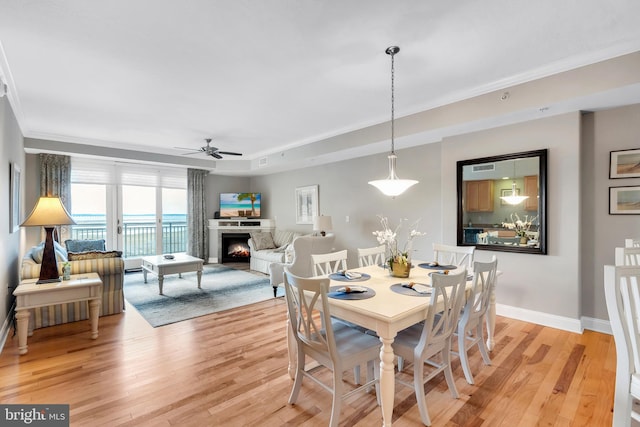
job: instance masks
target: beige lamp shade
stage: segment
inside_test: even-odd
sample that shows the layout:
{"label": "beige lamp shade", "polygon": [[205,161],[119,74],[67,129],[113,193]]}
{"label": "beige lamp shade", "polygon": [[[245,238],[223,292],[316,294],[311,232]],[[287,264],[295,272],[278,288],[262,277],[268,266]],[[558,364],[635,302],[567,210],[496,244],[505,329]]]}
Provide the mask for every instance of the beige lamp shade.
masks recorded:
{"label": "beige lamp shade", "polygon": [[331,216],[326,216],[322,215],[320,216],[315,216],[313,219],[313,230],[316,231],[320,231],[324,232],[332,230],[332,220]]}
{"label": "beige lamp shade", "polygon": [[23,222],[20,226],[44,226],[71,225],[75,224],[74,220],[70,216],[59,197],[40,197],[38,201],[30,214]]}

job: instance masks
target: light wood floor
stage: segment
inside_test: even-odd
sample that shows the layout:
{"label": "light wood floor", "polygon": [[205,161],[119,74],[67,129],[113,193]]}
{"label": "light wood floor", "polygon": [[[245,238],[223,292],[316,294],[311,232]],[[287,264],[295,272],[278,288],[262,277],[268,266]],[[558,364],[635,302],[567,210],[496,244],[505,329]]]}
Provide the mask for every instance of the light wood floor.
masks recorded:
{"label": "light wood floor", "polygon": [[[9,338],[0,356],[0,403],[70,403],[72,426],[323,426],[328,425],[331,402],[329,394],[310,381],[305,381],[297,405],[288,405],[287,401],[292,383],[287,374],[284,300],[280,298],[154,329],[129,305],[125,314],[100,318],[100,338],[91,341],[88,321],[37,330],[29,340],[29,354],[18,356],[17,337]],[[493,366],[483,366],[478,350],[471,352],[472,368],[476,378],[476,386],[466,384],[458,361],[453,363],[460,399],[451,398],[442,374],[426,385],[427,402],[434,426],[611,426],[615,368],[615,351],[612,336],[587,331],[581,335],[498,317],[496,338],[497,348],[492,352]],[[349,399],[342,408],[341,426],[377,426],[381,424],[381,415],[373,394],[360,394]],[[421,426],[414,395],[410,389],[397,384],[393,426]]]}

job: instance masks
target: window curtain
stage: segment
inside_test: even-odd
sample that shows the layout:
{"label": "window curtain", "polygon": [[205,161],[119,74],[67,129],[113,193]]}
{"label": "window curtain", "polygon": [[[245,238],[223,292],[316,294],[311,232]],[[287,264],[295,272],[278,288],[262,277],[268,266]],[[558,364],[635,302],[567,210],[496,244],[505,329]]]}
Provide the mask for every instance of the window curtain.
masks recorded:
{"label": "window curtain", "polygon": [[[71,212],[71,164],[69,156],[49,154],[40,154],[40,196],[51,197],[56,196],[60,198],[67,211]],[[56,240],[63,242],[67,239],[71,238],[71,227],[67,225],[56,227],[57,235]]]}
{"label": "window curtain", "polygon": [[203,259],[206,263],[208,260],[208,233],[206,213],[205,192],[205,184],[208,171],[195,169],[187,169],[187,188],[188,210],[188,232],[187,253],[192,256]]}

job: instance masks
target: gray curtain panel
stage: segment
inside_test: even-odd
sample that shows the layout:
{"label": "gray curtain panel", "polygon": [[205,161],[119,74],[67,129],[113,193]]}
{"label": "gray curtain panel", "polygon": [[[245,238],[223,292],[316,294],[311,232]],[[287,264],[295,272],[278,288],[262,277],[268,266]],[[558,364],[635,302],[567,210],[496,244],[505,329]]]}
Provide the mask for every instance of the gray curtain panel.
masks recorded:
{"label": "gray curtain panel", "polygon": [[[60,198],[67,211],[71,212],[71,190],[70,186],[71,178],[71,165],[69,156],[49,154],[40,154],[40,195],[49,197],[56,196]],[[62,242],[71,238],[71,230],[70,226],[57,226],[58,234],[58,240]]]}
{"label": "gray curtain panel", "polygon": [[188,234],[187,253],[192,256],[203,259],[206,263],[208,260],[208,234],[205,197],[205,181],[209,171],[194,169],[188,169],[187,182],[188,208]]}

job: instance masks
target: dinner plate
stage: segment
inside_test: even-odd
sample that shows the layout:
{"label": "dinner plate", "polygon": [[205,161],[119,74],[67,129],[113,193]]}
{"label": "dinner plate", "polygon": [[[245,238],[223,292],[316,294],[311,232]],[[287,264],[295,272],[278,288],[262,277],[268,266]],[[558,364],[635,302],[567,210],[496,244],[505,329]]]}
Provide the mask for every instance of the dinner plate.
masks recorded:
{"label": "dinner plate", "polygon": [[455,265],[447,265],[439,264],[435,266],[430,265],[430,263],[422,263],[418,265],[418,266],[425,269],[436,270],[453,270],[457,268],[459,267]]}
{"label": "dinner plate", "polygon": [[344,288],[348,286],[331,286],[329,290],[328,297],[336,299],[349,300],[359,300],[371,298],[376,295],[375,291],[371,288],[359,286],[353,286],[353,288],[360,288],[365,289],[365,292],[345,292]]}
{"label": "dinner plate", "polygon": [[337,273],[333,273],[328,276],[331,280],[349,282],[360,282],[365,281],[370,279],[371,277],[369,274],[356,272],[349,272],[351,273],[356,273],[360,275],[360,277],[358,278],[349,278],[344,275],[345,274]]}
{"label": "dinner plate", "polygon": [[[425,293],[421,293],[414,290],[406,286],[409,282],[404,282],[402,283],[398,283],[391,285],[390,289],[394,292],[399,294],[417,297],[430,297],[432,292]],[[418,284],[422,286],[427,287],[429,286],[425,284],[420,283]]]}

